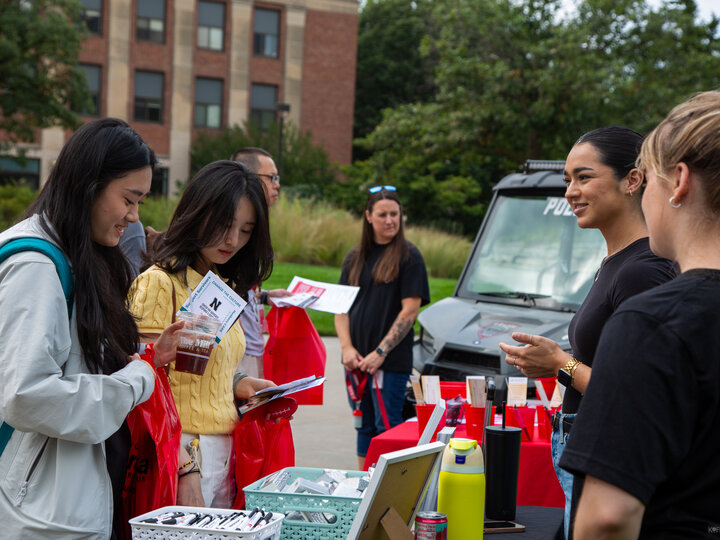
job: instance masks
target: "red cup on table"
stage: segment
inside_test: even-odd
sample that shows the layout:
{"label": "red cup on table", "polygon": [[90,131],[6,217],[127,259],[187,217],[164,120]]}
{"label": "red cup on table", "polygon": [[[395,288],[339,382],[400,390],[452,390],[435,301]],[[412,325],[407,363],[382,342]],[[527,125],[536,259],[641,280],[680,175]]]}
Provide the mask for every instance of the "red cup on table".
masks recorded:
{"label": "red cup on table", "polygon": [[525,406],[520,407],[514,406],[506,406],[506,424],[510,426],[519,427],[522,431],[522,441],[527,442],[531,442],[534,437],[535,409]]}
{"label": "red cup on table", "polygon": [[[485,407],[474,407],[470,404],[466,402],[465,407],[466,430],[468,438],[476,440],[480,445],[484,436]],[[493,425],[496,407],[492,406],[491,415],[489,421],[489,425]]]}
{"label": "red cup on table", "polygon": [[551,419],[552,415],[552,410],[545,409],[543,405],[538,405],[536,408],[538,428],[538,432],[540,439],[550,441],[552,433],[552,423]]}
{"label": "red cup on table", "polygon": [[[417,405],[416,403],[416,410],[418,422],[418,436],[421,437],[435,408],[435,404],[429,404]],[[442,417],[436,429],[435,429],[433,437],[435,437],[440,430],[445,427],[446,421],[446,414],[444,411]]]}

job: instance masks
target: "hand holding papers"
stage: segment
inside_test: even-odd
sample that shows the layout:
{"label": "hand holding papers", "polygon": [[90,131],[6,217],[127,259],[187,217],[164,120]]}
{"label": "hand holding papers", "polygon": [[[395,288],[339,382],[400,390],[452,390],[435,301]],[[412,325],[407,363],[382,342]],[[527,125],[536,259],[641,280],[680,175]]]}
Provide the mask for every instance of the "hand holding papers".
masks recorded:
{"label": "hand holding papers", "polygon": [[255,409],[271,402],[295,393],[315,387],[324,383],[325,377],[310,376],[305,378],[295,380],[279,386],[271,387],[260,390],[242,405],[238,409],[240,417]]}
{"label": "hand holding papers", "polygon": [[237,319],[247,303],[228,286],[212,271],[208,271],[198,286],[193,290],[188,299],[180,308],[180,310],[212,317],[220,321],[220,328],[217,332],[215,340],[218,344]]}
{"label": "hand holding papers", "polygon": [[355,287],[319,282],[295,276],[287,289],[291,292],[292,296],[273,298],[273,304],[279,307],[293,306],[318,310],[338,314],[347,313],[352,305],[360,288]]}

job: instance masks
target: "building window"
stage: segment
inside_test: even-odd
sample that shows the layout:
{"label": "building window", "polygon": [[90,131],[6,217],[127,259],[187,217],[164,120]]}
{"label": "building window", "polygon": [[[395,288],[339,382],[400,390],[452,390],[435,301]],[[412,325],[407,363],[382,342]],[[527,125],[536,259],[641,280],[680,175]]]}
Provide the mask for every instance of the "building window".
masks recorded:
{"label": "building window", "polygon": [[163,74],[140,71],[135,71],[135,78],[134,109],[134,119],[137,120],[162,123],[163,111]]}
{"label": "building window", "polygon": [[91,105],[84,110],[78,112],[85,115],[92,116],[96,116],[100,115],[101,76],[101,67],[92,65],[80,64],[79,66],[85,73],[88,89],[91,95]]}
{"label": "building window", "polygon": [[279,29],[280,15],[279,11],[256,8],[254,11],[254,55],[278,58]]}
{"label": "building window", "polygon": [[198,47],[206,49],[221,51],[224,47],[225,6],[221,3],[198,1]]}
{"label": "building window", "polygon": [[222,124],[222,104],[223,84],[222,80],[203,78],[197,78],[195,88],[195,126],[199,127],[220,128]]}
{"label": "building window", "polygon": [[251,121],[262,129],[268,129],[276,118],[277,92],[277,86],[260,84],[252,84],[251,91],[251,108],[250,117]]}
{"label": "building window", "polygon": [[168,195],[168,169],[163,167],[156,166],[153,171],[151,183],[151,189],[150,191],[151,195],[155,195],[165,197]]}
{"label": "building window", "polygon": [[40,177],[39,173],[40,169],[40,160],[27,158],[24,160],[24,164],[20,161],[8,156],[0,156],[0,185],[9,184],[15,184],[27,186],[34,190],[38,190]]}
{"label": "building window", "polygon": [[102,0],[79,0],[83,8],[83,19],[90,33],[100,35],[102,34]]}
{"label": "building window", "polygon": [[137,39],[159,43],[164,43],[165,39],[165,0],[137,0],[137,12],[136,33]]}

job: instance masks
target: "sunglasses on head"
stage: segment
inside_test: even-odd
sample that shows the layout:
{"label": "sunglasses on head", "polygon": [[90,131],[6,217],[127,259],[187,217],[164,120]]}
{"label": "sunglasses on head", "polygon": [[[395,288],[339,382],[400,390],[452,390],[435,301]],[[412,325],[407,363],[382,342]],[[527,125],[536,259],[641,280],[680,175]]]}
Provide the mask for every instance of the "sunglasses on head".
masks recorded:
{"label": "sunglasses on head", "polygon": [[382,190],[391,191],[395,191],[397,190],[395,186],[389,185],[377,185],[379,186],[374,186],[368,189],[369,193],[373,194],[378,192]]}

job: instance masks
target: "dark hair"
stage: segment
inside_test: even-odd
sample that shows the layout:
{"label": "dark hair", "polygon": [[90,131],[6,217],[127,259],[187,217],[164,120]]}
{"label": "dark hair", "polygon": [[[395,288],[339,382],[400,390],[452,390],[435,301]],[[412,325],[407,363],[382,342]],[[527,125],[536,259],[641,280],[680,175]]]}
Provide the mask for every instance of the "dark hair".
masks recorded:
{"label": "dark hair", "polygon": [[241,162],[253,173],[257,173],[260,168],[260,163],[259,156],[265,156],[272,159],[271,154],[261,148],[253,147],[244,147],[234,152],[230,158],[231,161]]}
{"label": "dark hair", "polygon": [[[399,272],[400,262],[408,257],[410,245],[404,237],[404,228],[402,207],[396,191],[381,190],[368,195],[365,210],[371,213],[376,202],[380,200],[389,200],[394,201],[398,204],[400,211],[400,216],[398,232],[388,245],[380,258],[376,263],[372,271],[374,283],[383,283],[397,279]],[[363,222],[362,235],[360,244],[351,250],[349,258],[348,283],[357,287],[366,260],[373,246],[374,240],[374,234],[372,226],[363,214]]]}
{"label": "dark hair", "polygon": [[618,126],[608,126],[595,129],[582,135],[574,144],[589,143],[595,148],[602,163],[613,169],[615,177],[619,181],[626,177],[629,172],[636,167],[635,163],[641,149],[644,137],[637,132],[629,128]]}
{"label": "dark hair", "polygon": [[126,365],[128,355],[136,352],[138,340],[137,326],[127,307],[127,295],[132,279],[131,269],[119,247],[102,246],[92,240],[91,215],[95,200],[112,181],[142,168],[155,166],[155,154],[138,134],[124,121],[112,118],[103,118],[88,123],[77,130],[63,147],[46,183],[37,198],[28,209],[26,215],[40,214],[42,227],[56,240],[67,256],[72,266],[75,284],[74,300],[79,340],[87,367],[93,373],[112,373]]}
{"label": "dark hair", "polygon": [[273,252],[270,237],[267,205],[264,188],[260,179],[241,163],[224,160],[211,163],[202,168],[189,182],[179,202],[167,231],[156,241],[152,261],[169,273],[185,272],[187,268],[195,263],[203,248],[214,245],[221,240],[232,223],[240,200],[245,197],[250,201],[256,211],[256,222],[249,240],[228,262],[217,267],[218,272],[238,294],[247,300],[247,291],[271,275],[273,264]]}

